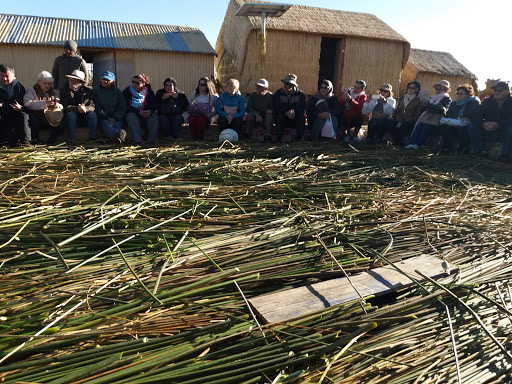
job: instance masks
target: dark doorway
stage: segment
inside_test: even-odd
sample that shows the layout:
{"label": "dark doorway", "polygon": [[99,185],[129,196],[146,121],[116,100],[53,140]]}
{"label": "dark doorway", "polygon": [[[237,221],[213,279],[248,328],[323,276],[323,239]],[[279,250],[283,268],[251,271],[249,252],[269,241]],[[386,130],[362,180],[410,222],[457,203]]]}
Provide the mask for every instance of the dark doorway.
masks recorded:
{"label": "dark doorway", "polygon": [[338,76],[336,72],[337,50],[340,39],[334,38],[323,37],[321,43],[321,49],[319,63],[319,75],[318,82],[319,82],[325,79],[331,80],[334,84]]}

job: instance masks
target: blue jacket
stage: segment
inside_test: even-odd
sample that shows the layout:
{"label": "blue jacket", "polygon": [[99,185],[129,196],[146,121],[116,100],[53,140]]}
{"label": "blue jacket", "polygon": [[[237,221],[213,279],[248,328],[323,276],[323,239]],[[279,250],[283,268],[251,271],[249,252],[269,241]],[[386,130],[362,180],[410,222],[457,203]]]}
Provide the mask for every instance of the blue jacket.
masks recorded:
{"label": "blue jacket", "polygon": [[243,117],[246,112],[246,104],[245,100],[238,90],[232,97],[227,91],[222,93],[217,100],[217,104],[216,111],[220,117],[225,117],[229,114],[224,111],[224,106],[238,106],[238,110],[233,116],[234,118]]}

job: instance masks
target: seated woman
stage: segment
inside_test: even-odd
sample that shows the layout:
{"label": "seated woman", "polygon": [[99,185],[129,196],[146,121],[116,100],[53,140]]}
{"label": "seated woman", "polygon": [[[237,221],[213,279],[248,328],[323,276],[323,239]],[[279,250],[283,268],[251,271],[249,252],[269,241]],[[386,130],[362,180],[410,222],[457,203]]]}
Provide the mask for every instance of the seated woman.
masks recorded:
{"label": "seated woman", "polygon": [[245,100],[239,91],[239,81],[235,79],[231,79],[227,81],[226,91],[219,96],[216,109],[218,116],[218,120],[219,130],[221,131],[228,128],[235,130],[240,137],[243,121],[243,117],[245,114],[246,104]]}
{"label": "seated woman", "polygon": [[347,90],[346,88],[339,100],[341,109],[339,125],[340,129],[340,133],[344,136],[345,141],[356,140],[360,129],[363,123],[362,109],[367,97],[365,93],[366,86],[366,82],[362,80],[356,80],[353,87]]}
{"label": "seated woman", "polygon": [[185,94],[178,89],[176,80],[173,78],[168,78],[164,80],[164,88],[157,91],[156,95],[158,110],[159,126],[163,136],[178,139],[180,129],[184,122],[183,114],[187,109],[189,103]]}
{"label": "seated woman", "polygon": [[415,81],[407,84],[407,93],[400,98],[393,114],[393,123],[392,130],[393,143],[396,145],[403,145],[404,137],[410,136],[416,123],[422,112],[422,104],[420,100],[419,93],[421,91],[421,87],[420,83]]}
{"label": "seated woman", "polygon": [[363,105],[362,113],[364,114],[371,115],[368,126],[367,141],[373,141],[375,136],[378,142],[382,142],[385,132],[390,129],[392,122],[391,117],[394,111],[396,102],[393,96],[391,84],[385,84],[378,90],[378,94],[372,95],[371,99],[367,100]]}
{"label": "seated woman", "polygon": [[[313,142],[319,141],[322,129],[326,121],[330,115],[334,130],[335,132],[337,130],[340,107],[337,97],[333,93],[333,84],[328,80],[321,80],[318,91],[308,99],[306,109],[309,122],[312,126],[310,134]],[[325,104],[325,108],[321,106]]]}
{"label": "seated woman", "polygon": [[[39,135],[41,127],[47,127],[51,126],[60,127],[59,130],[63,130],[62,126],[63,107],[58,101],[59,95],[59,91],[53,88],[54,79],[50,73],[46,71],[42,71],[37,78],[37,83],[32,87],[28,88],[23,98],[24,105],[29,111],[29,122],[32,133],[32,138],[35,143],[40,143]],[[60,111],[61,119],[53,120],[45,118],[45,110],[48,117],[49,111]]]}
{"label": "seated woman", "polygon": [[205,140],[205,130],[209,127],[212,118],[216,115],[215,108],[218,97],[217,92],[216,94],[214,83],[207,77],[203,77],[198,81],[198,85],[195,91],[189,99],[188,112],[189,113],[188,120],[189,126],[194,140]]}
{"label": "seated woman", "polygon": [[463,84],[458,87],[456,91],[456,99],[450,105],[446,114],[446,122],[441,121],[440,129],[443,139],[443,149],[450,152],[455,150],[455,144],[458,143],[457,152],[464,152],[469,145],[469,139],[468,130],[475,113],[480,104],[480,99],[474,96],[474,88],[469,84]]}
{"label": "seated woman", "polygon": [[450,83],[446,80],[442,80],[433,86],[436,91],[436,94],[428,99],[425,97],[420,96],[423,112],[416,124],[410,139],[410,144],[405,148],[419,149],[424,143],[430,135],[440,135],[439,126],[441,118],[445,116],[448,107],[451,102],[451,99],[448,93],[450,92]]}
{"label": "seated woman", "polygon": [[156,141],[158,136],[158,118],[156,113],[157,107],[156,97],[151,88],[149,79],[144,73],[133,76],[130,86],[125,88],[123,92],[127,106],[126,123],[130,133],[132,141],[136,144],[142,143],[141,128],[141,124],[145,124],[147,129],[147,141]]}

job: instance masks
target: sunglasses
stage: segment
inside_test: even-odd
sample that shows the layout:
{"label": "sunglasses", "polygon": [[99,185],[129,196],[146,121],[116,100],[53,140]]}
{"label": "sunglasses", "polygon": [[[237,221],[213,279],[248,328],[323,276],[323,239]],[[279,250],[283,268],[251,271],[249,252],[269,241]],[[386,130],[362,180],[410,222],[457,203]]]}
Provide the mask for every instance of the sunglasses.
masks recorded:
{"label": "sunglasses", "polygon": [[467,93],[461,92],[457,92],[456,95],[464,95]]}
{"label": "sunglasses", "polygon": [[325,86],[321,86],[323,87],[320,87],[320,89],[329,89],[329,88]]}
{"label": "sunglasses", "polygon": [[199,86],[207,86],[207,84],[205,83],[199,83]]}
{"label": "sunglasses", "polygon": [[389,90],[385,89],[380,89],[381,92],[391,92]]}
{"label": "sunglasses", "polygon": [[131,80],[132,84],[142,84],[143,82],[142,81],[138,81],[132,80],[132,82]]}
{"label": "sunglasses", "polygon": [[285,82],[284,81],[284,85],[287,86],[293,86],[293,84]]}
{"label": "sunglasses", "polygon": [[506,91],[504,89],[494,89],[493,92],[499,92]]}
{"label": "sunglasses", "polygon": [[418,88],[416,87],[408,87],[408,89],[412,89],[415,90]]}

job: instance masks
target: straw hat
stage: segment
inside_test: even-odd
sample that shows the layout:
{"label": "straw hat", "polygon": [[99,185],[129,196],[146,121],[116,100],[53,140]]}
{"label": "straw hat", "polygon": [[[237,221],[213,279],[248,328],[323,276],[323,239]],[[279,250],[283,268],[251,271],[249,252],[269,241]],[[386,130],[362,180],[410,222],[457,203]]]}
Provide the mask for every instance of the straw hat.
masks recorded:
{"label": "straw hat", "polygon": [[59,108],[55,108],[49,109],[51,108],[46,108],[44,111],[45,118],[46,118],[48,122],[51,126],[56,127],[59,125],[62,120],[64,116],[63,111]]}
{"label": "straw hat", "polygon": [[442,80],[440,81],[436,84],[432,85],[434,86],[432,87],[441,86],[447,89],[450,89],[450,85],[449,81],[445,80]]}
{"label": "straw hat", "polygon": [[66,77],[76,79],[80,81],[85,83],[85,73],[82,71],[76,69],[76,70],[73,71],[71,75],[66,75]]}

